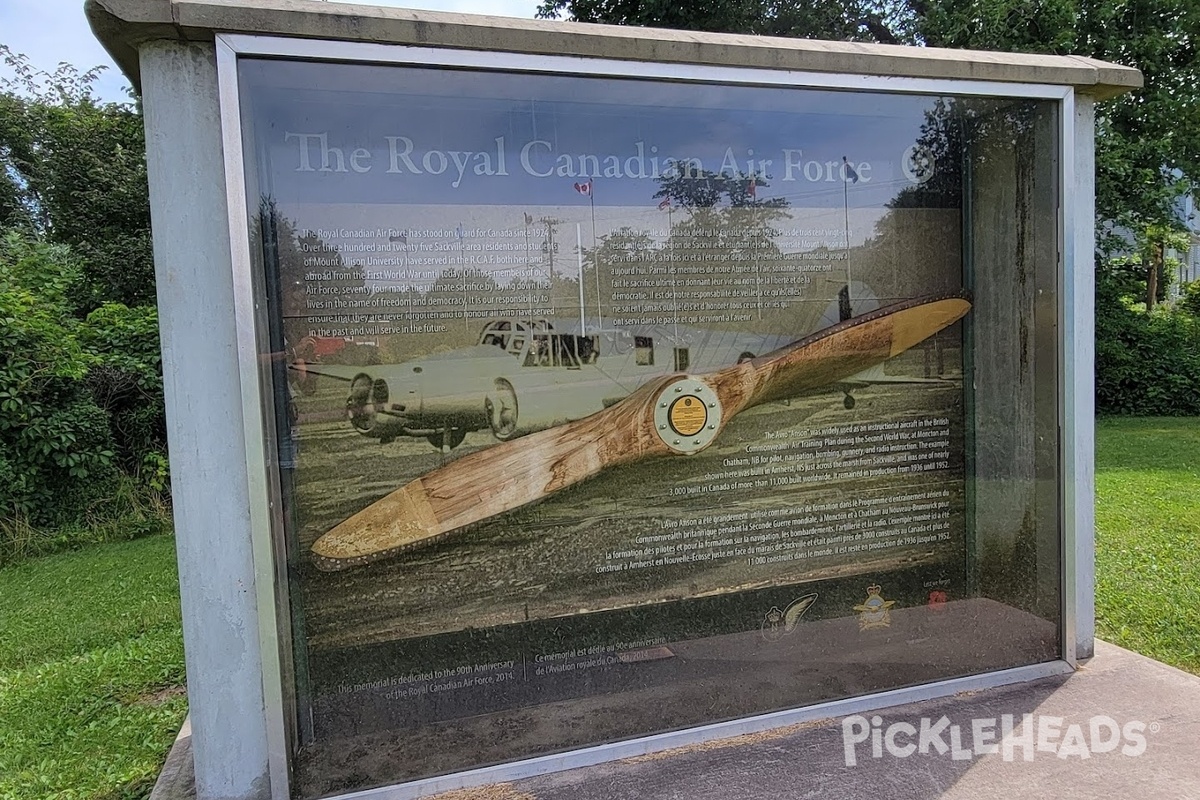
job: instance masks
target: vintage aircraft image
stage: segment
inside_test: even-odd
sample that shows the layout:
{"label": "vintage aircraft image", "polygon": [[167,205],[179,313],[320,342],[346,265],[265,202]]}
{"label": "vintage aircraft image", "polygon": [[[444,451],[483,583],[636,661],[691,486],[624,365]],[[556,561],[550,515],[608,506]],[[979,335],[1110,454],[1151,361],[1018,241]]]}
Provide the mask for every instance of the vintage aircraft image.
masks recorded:
{"label": "vintage aircraft image", "polygon": [[623,399],[647,381],[672,372],[707,371],[768,352],[787,342],[788,338],[668,326],[633,330],[611,329],[580,336],[578,322],[545,319],[506,318],[487,321],[475,346],[395,365],[382,365],[369,368],[314,364],[305,365],[306,372],[350,382],[346,406],[349,422],[360,434],[388,443],[400,436],[425,437],[436,447],[456,448],[469,432],[489,429],[500,442],[587,416]]}
{"label": "vintage aircraft image", "polygon": [[[371,504],[322,535],[311,547],[318,567],[327,571],[345,569],[426,545],[495,516],[534,503],[613,467],[660,456],[696,454],[711,445],[734,416],[756,405],[825,391],[854,381],[961,319],[972,308],[968,299],[958,294],[922,298],[898,303],[847,319],[759,356],[751,352],[710,366],[638,364],[637,341],[626,355],[637,367],[658,368],[658,372],[631,372],[621,396],[596,384],[580,390],[583,401],[569,413],[578,413],[590,404],[592,412],[556,422],[554,407],[562,402],[533,403],[532,421],[524,423],[518,385],[506,378],[493,381],[482,413],[469,411],[479,386],[460,399],[462,425],[490,426],[499,439],[510,439],[520,433],[533,433],[519,441],[506,441],[441,466]],[[579,370],[599,362],[595,338],[553,333],[550,327],[500,327],[500,320],[485,328],[484,337],[499,337],[447,356],[447,364],[458,358],[485,359],[488,348],[497,352],[493,359],[515,358],[509,351],[516,342],[521,365],[543,356],[538,341],[547,345],[546,362]],[[390,386],[352,379],[351,403],[357,403],[355,390],[367,392],[365,407],[394,403]],[[552,380],[532,385],[531,397],[553,398],[563,388]],[[419,377],[435,359],[427,359],[414,366]],[[745,338],[729,335],[732,349],[740,347]],[[514,393],[500,391],[501,381]]]}
{"label": "vintage aircraft image", "polygon": [[[508,317],[485,322],[476,345],[399,364],[360,367],[309,363],[292,369],[349,383],[346,411],[350,425],[361,434],[387,444],[399,437],[426,438],[432,446],[448,450],[457,447],[470,432],[490,429],[496,440],[505,441],[589,416],[624,399],[647,382],[672,373],[704,373],[755,358],[794,341],[797,337],[694,328],[677,324],[615,328],[581,334],[581,321]],[[878,365],[838,382],[847,409],[854,407],[853,388],[877,383],[925,382],[931,379],[888,376]],[[821,330],[851,318],[846,286],[820,317]],[[879,307],[870,289],[859,288],[854,309],[862,314]]]}

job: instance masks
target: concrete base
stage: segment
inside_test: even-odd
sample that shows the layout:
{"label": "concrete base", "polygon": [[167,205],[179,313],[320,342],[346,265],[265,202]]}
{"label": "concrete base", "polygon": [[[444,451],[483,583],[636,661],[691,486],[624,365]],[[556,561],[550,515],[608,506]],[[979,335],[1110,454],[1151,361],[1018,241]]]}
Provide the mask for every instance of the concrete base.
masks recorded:
{"label": "concrete base", "polygon": [[196,797],[193,757],[191,743],[191,721],[189,716],[184,722],[157,780],[149,800],[179,800]]}
{"label": "concrete base", "polygon": [[[937,737],[949,749],[899,757],[882,748],[882,757],[874,757],[870,738],[854,747],[856,764],[848,766],[842,719],[832,719],[508,783],[438,795],[443,800],[630,800],[718,797],[727,800],[760,800],[822,798],[911,800],[1023,797],[1169,797],[1181,800],[1200,800],[1200,678],[1104,642],[1097,642],[1096,656],[1074,674],[879,711],[881,730],[895,723],[938,725],[942,716],[961,730],[957,748],[949,726]],[[974,754],[972,722],[1000,730],[1004,715],[1012,715],[1019,736],[1024,714],[1032,714],[1035,727],[1028,750],[1018,742],[1006,753]],[[189,776],[189,739],[181,734],[151,800],[195,797]],[[1108,717],[1125,729],[1115,750],[1083,754],[1111,737],[1102,726],[1097,737],[1089,727],[1094,717]],[[899,747],[921,737],[901,734],[892,743]],[[1139,735],[1144,738],[1144,751],[1137,755]],[[1038,750],[1040,739],[1049,749]]]}

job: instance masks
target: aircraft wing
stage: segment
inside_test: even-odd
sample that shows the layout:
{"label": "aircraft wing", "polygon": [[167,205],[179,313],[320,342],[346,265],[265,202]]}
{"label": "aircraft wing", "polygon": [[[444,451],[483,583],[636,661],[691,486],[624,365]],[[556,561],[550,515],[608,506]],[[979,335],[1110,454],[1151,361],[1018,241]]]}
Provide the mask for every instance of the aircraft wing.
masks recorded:
{"label": "aircraft wing", "polygon": [[332,378],[349,383],[358,375],[363,373],[365,368],[356,366],[313,363],[307,363],[300,364],[288,364],[289,370],[303,375],[313,375]]}
{"label": "aircraft wing", "polygon": [[883,365],[877,365],[851,376],[839,382],[843,384],[866,386],[880,384],[945,384],[953,381],[948,378],[922,378],[911,376],[890,375],[884,372]]}

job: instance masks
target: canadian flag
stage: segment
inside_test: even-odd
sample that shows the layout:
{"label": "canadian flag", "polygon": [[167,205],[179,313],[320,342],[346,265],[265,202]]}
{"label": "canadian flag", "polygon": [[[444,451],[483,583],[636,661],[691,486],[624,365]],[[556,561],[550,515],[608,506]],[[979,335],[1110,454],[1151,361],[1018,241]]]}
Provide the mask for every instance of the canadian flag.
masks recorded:
{"label": "canadian flag", "polygon": [[583,196],[592,196],[592,180],[590,179],[585,183],[574,183],[574,189]]}
{"label": "canadian flag", "polygon": [[749,181],[747,191],[750,198],[756,198],[757,193],[756,190],[756,178],[751,178]]}
{"label": "canadian flag", "polygon": [[658,210],[669,210],[672,206],[672,202],[670,196],[662,200],[658,205]]}

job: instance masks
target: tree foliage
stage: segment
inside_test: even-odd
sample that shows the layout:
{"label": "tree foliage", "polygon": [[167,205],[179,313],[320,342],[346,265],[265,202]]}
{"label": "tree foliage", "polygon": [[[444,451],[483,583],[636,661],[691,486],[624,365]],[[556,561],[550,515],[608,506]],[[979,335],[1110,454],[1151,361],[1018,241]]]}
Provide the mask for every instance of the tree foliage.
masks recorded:
{"label": "tree foliage", "polygon": [[1180,194],[1194,190],[1200,175],[1200,5],[1192,0],[827,0],[778,3],[762,0],[717,0],[705,3],[673,3],[666,0],[544,0],[538,16],[570,18],[588,22],[939,47],[1081,55],[1138,67],[1145,75],[1145,88],[1100,105],[1097,123],[1097,209],[1101,218],[1134,230],[1153,223],[1179,227],[1173,204]]}
{"label": "tree foliage", "polygon": [[1148,314],[1122,296],[1118,280],[1112,274],[1102,273],[1099,277],[1097,292],[1097,379],[1096,394],[1097,410],[1103,414],[1150,416],[1200,416],[1200,319],[1184,309],[1159,308]]}
{"label": "tree foliage", "polygon": [[112,536],[159,527],[158,495],[166,489],[165,427],[141,117],[135,105],[98,102],[91,91],[100,69],[81,72],[64,63],[51,73],[35,71],[25,58],[0,45],[0,56],[15,76],[0,82],[0,558],[29,550],[13,532],[40,530],[38,552],[96,538],[94,532],[112,526]]}
{"label": "tree foliage", "polygon": [[121,471],[140,475],[153,492],[165,489],[164,430],[161,369],[155,310],[151,307],[131,308],[109,303],[81,318],[74,297],[84,265],[66,246],[47,243],[15,230],[0,235],[0,522],[17,518],[51,526],[79,521],[109,500]]}
{"label": "tree foliage", "polygon": [[110,301],[132,306],[152,304],[155,299],[143,128],[139,109],[129,104],[102,103],[91,93],[99,68],[81,72],[64,63],[52,74],[33,71],[26,59],[0,44],[0,56],[16,75],[0,82],[0,225],[19,228],[36,234],[53,243],[68,244],[86,267],[77,286],[79,308],[83,313]]}
{"label": "tree foliage", "polygon": [[91,360],[78,342],[78,325],[68,294],[78,275],[78,264],[64,248],[30,241],[13,232],[0,241],[0,443],[0,506],[5,516],[42,517],[44,510],[61,506],[59,493],[93,495],[88,489],[113,476],[114,449],[106,415],[92,399],[84,382]]}
{"label": "tree foliage", "polygon": [[816,2],[782,3],[765,0],[728,0],[724,2],[682,3],[669,0],[544,0],[538,11],[538,17],[557,18],[565,13],[574,21],[773,36],[825,38],[897,44],[910,42],[912,38],[909,21],[898,4],[879,0],[845,0],[841,2]]}

